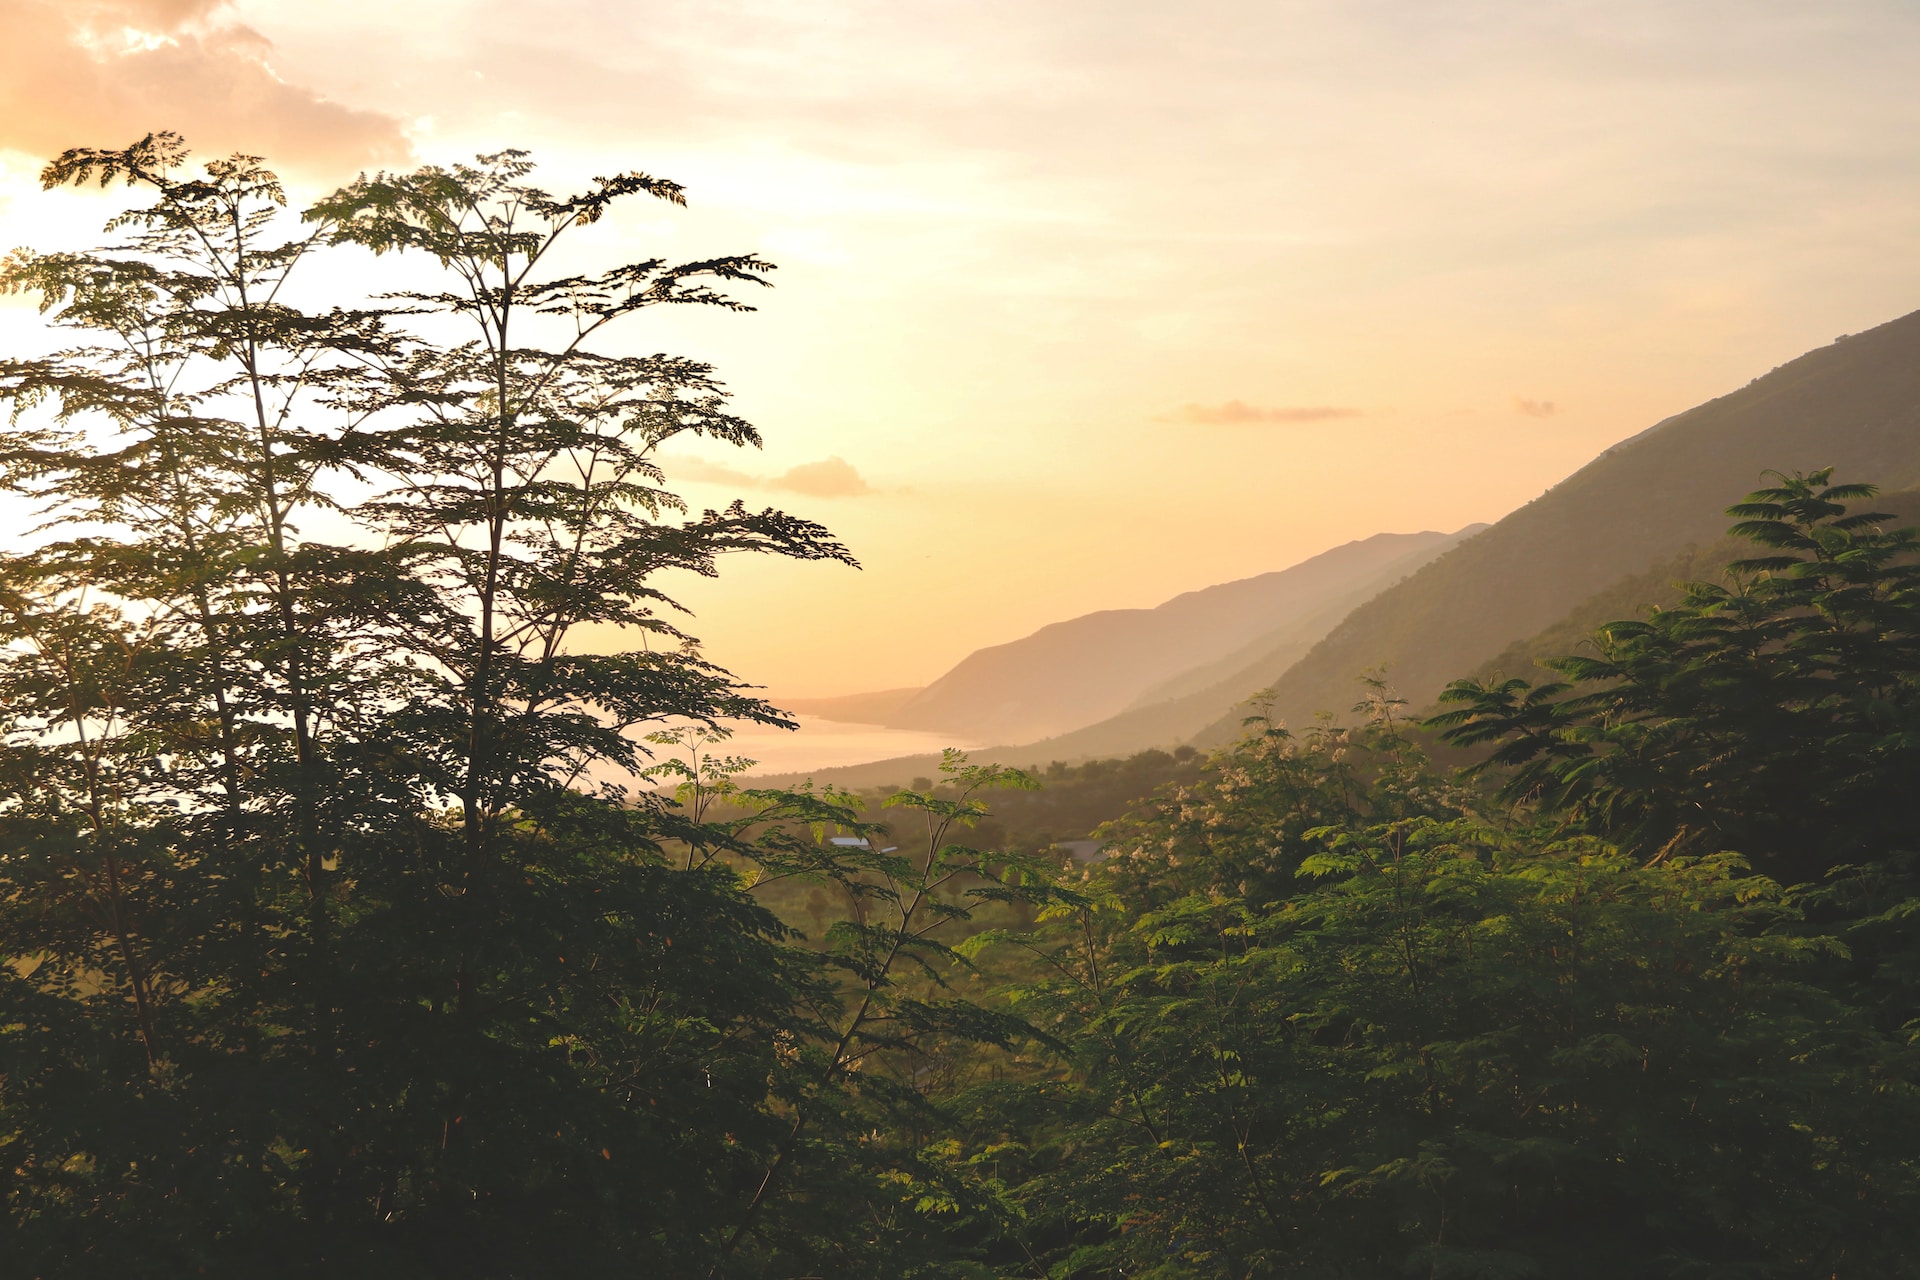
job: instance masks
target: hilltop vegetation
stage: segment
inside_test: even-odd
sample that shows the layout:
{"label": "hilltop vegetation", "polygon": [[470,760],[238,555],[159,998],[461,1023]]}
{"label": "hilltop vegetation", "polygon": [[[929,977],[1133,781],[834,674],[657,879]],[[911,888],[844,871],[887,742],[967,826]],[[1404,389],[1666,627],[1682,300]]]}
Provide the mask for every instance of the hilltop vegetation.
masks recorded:
{"label": "hilltop vegetation", "polygon": [[[1551,681],[1458,678],[1418,731],[1384,678],[1369,676],[1306,729],[1257,713],[1227,746],[1029,773],[947,755],[938,775],[884,794],[747,786],[719,724],[783,717],[679,644],[654,575],[738,552],[845,558],[828,531],[773,511],[683,512],[653,455],[682,432],[752,442],[704,364],[596,353],[592,334],[652,304],[731,306],[768,268],[750,256],[543,277],[546,254],[626,197],[682,198],[671,182],[625,173],[563,200],[532,186],[522,155],[362,179],[318,204],[284,240],[275,178],[243,156],[185,178],[178,140],[160,134],[125,150],[68,152],[46,181],[128,178],[151,201],[118,223],[129,243],[97,254],[11,257],[4,285],[37,294],[74,349],[0,367],[14,418],[0,450],[0,483],[44,506],[44,535],[0,558],[0,1277],[965,1277],[1870,1278],[1920,1276],[1920,869],[1910,795],[1920,760],[1920,538],[1826,471],[1787,474],[1734,509],[1741,556],[1550,661]],[[358,246],[444,270],[444,289],[302,313],[276,293],[291,272]],[[618,623],[652,642],[624,655],[575,654],[565,641],[579,622]],[[1670,532],[1711,520],[1649,491],[1622,505]],[[1477,763],[1439,769],[1419,744],[1433,734]],[[320,510],[355,535],[329,544],[302,531]],[[1062,856],[1097,821],[1102,861]]]}

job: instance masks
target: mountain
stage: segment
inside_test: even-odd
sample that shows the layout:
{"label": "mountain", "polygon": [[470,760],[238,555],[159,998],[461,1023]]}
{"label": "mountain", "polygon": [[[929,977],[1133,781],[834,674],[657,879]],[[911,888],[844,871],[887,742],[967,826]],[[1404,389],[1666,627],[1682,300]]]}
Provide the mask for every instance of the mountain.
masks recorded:
{"label": "mountain", "polygon": [[818,716],[838,722],[884,725],[890,717],[922,691],[921,686],[856,694],[817,698],[778,698],[778,704],[786,711]]}
{"label": "mountain", "polygon": [[[1318,711],[1342,712],[1354,702],[1354,677],[1380,665],[1415,709],[1427,707],[1448,681],[1480,668],[1517,641],[1541,633],[1585,601],[1694,547],[1710,547],[1725,535],[1723,509],[1763,482],[1765,470],[1809,470],[1832,465],[1839,480],[1872,482],[1891,492],[1920,483],[1920,311],[1802,356],[1732,393],[1670,418],[1612,448],[1553,489],[1354,610],[1274,683],[1274,715],[1302,724]],[[1224,712],[1191,740],[1198,746],[1220,745],[1240,731],[1238,711]]]}
{"label": "mountain", "polygon": [[[1020,640],[978,650],[884,717],[889,726],[950,734],[957,742],[1019,742],[1050,738],[1137,708],[1146,709],[1206,690],[1220,678],[1278,648],[1309,645],[1356,604],[1428,561],[1460,536],[1427,532],[1379,535],[1341,546],[1284,570],[1185,593],[1151,609],[1106,610],[1049,625]],[[1188,733],[1205,722],[1204,715],[1184,728]]]}
{"label": "mountain", "polygon": [[[1166,693],[1160,702],[1123,708],[1107,720],[1037,742],[982,751],[977,757],[1021,765],[1129,752],[1148,745],[1217,747],[1241,733],[1242,703],[1256,691],[1272,688],[1274,715],[1301,725],[1323,710],[1341,714],[1356,701],[1356,676],[1380,665],[1415,711],[1427,709],[1447,682],[1460,676],[1506,674],[1540,679],[1535,658],[1575,650],[1597,625],[1676,598],[1675,579],[1715,576],[1736,549],[1726,538],[1725,508],[1765,481],[1764,471],[1835,467],[1839,479],[1873,482],[1888,492],[1874,506],[1920,524],[1920,481],[1920,311],[1801,356],[1732,393],[1662,421],[1616,445],[1553,489],[1481,533],[1452,547],[1344,615],[1329,631],[1290,652],[1283,642],[1262,659],[1201,689],[1203,663],[1137,693],[1134,703]],[[893,783],[931,771],[933,757],[910,757],[819,773],[851,787]],[[1211,705],[1210,720],[1194,732],[1181,732],[1180,725]],[[1232,665],[1224,653],[1207,670]]]}
{"label": "mountain", "polygon": [[[1682,583],[1694,581],[1722,582],[1727,563],[1756,554],[1753,543],[1729,536],[1704,546],[1694,546],[1639,573],[1625,576],[1582,602],[1542,631],[1515,641],[1467,675],[1475,679],[1488,680],[1516,676],[1536,683],[1563,678],[1541,665],[1543,661],[1573,653],[1593,654],[1592,637],[1602,626],[1617,620],[1643,617],[1649,609],[1670,607],[1683,597]],[[1888,514],[1890,527],[1920,527],[1920,488],[1879,493],[1869,503],[1856,505],[1855,510],[1872,510]]]}
{"label": "mountain", "polygon": [[[1399,554],[1374,565],[1373,572],[1323,594],[1321,608],[1294,616],[1231,652],[1146,687],[1126,709],[1097,723],[1031,743],[980,748],[975,757],[1038,767],[1048,762],[1131,755],[1151,747],[1177,745],[1254,689],[1271,682],[1356,605],[1398,581],[1450,547],[1488,527],[1478,523],[1449,535],[1387,535],[1333,550],[1332,557],[1369,543],[1392,547],[1394,539],[1412,539]],[[850,788],[900,785],[913,778],[934,775],[940,758],[931,754],[908,756],[800,773],[755,775],[756,781],[771,785],[794,784],[809,776]],[[842,720],[861,720],[881,714],[914,689],[834,698],[779,701],[786,709]],[[1209,589],[1215,591],[1284,578],[1290,570]]]}
{"label": "mountain", "polygon": [[1122,756],[1151,747],[1169,747],[1188,740],[1253,692],[1272,684],[1357,606],[1401,580],[1453,546],[1488,527],[1477,523],[1392,563],[1372,577],[1355,583],[1352,590],[1338,595],[1319,611],[1296,618],[1224,657],[1185,671],[1143,692],[1130,707],[1099,722],[1027,744],[996,749],[1024,759],[1074,761],[1094,757]]}

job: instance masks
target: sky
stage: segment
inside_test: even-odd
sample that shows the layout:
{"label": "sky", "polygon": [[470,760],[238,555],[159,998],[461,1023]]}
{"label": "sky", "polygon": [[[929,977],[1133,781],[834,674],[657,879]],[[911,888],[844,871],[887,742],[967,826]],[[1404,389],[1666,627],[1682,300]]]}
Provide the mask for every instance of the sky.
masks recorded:
{"label": "sky", "polygon": [[[1496,519],[1567,476],[1606,446],[1822,344],[1920,308],[1920,12],[1910,0],[1181,0],[804,0],[411,0],[237,0],[0,0],[0,246],[78,247],[93,240],[110,196],[39,192],[33,174],[50,153],[175,128],[202,154],[265,153],[307,197],[371,169],[529,147],[553,188],[634,167],[684,183],[689,207],[634,208],[592,229],[591,254],[690,258],[756,250],[781,266],[754,314],[645,316],[616,343],[710,359],[767,440],[764,451],[682,450],[673,471],[696,506],[771,502],[832,527],[864,567],[738,560],[717,580],[682,584],[710,656],[780,695],[820,696],[927,683],[968,652],[1093,609],[1152,605],[1182,591],[1276,569],[1353,538]],[[32,308],[0,299],[0,345],[34,344]]]}

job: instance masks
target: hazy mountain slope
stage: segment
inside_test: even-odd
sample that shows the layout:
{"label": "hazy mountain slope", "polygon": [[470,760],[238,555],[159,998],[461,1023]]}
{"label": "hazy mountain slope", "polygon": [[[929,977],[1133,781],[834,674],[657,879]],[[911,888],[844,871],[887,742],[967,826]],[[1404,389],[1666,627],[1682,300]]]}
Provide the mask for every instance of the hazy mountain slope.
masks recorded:
{"label": "hazy mountain slope", "polygon": [[[1536,663],[1542,659],[1586,651],[1596,629],[1617,619],[1642,617],[1648,608],[1669,606],[1680,598],[1678,583],[1690,580],[1719,581],[1728,561],[1753,553],[1751,543],[1725,537],[1686,549],[1618,579],[1579,602],[1541,630],[1510,643],[1476,667],[1453,673],[1478,679],[1517,676],[1537,684],[1557,677]],[[1264,673],[1253,665],[1209,688],[1148,707],[1130,709],[1098,725],[1037,743],[986,749],[974,758],[1039,769],[1052,761],[1125,756],[1141,749],[1137,743],[1173,744],[1201,737],[1191,726],[1201,723],[1207,735],[1237,736],[1241,731],[1239,706],[1228,715],[1219,714],[1222,700],[1242,704],[1250,692],[1269,686],[1310,646],[1302,644],[1289,659],[1284,649],[1271,654]],[[920,754],[809,772],[755,777],[756,785],[789,785],[808,777],[853,789],[906,785],[912,778],[934,776],[939,757]],[[1920,526],[1920,488],[1880,495],[1870,505],[1893,515],[1895,526]],[[1459,765],[1477,757],[1431,740],[1426,744],[1444,764]],[[1353,705],[1358,690],[1349,684],[1341,708]]]}
{"label": "hazy mountain slope", "polygon": [[[1323,609],[1297,616],[1219,659],[1188,669],[1143,691],[1128,709],[1144,708],[1201,693],[1237,701],[1237,691],[1250,673],[1273,680],[1358,605],[1401,580],[1453,546],[1490,526],[1483,523],[1467,526],[1437,543],[1428,543],[1383,567],[1378,573],[1354,582],[1351,590],[1337,594]],[[1187,732],[1203,724],[1197,720]]]}
{"label": "hazy mountain slope", "polygon": [[[1448,680],[1475,670],[1516,640],[1541,632],[1589,597],[1681,550],[1719,541],[1727,522],[1721,510],[1761,483],[1763,470],[1836,466],[1840,479],[1873,481],[1892,491],[1920,482],[1920,312],[1797,358],[1740,390],[1672,418],[1613,448],[1552,490],[1357,609],[1276,682],[1274,714],[1299,724],[1321,709],[1342,712],[1354,702],[1354,677],[1364,669],[1385,663],[1396,688],[1417,708],[1427,706]],[[1192,740],[1203,747],[1226,741],[1239,731],[1239,713],[1229,711]]]}
{"label": "hazy mountain slope", "polygon": [[[1372,576],[1359,579],[1322,610],[1291,620],[1223,658],[1163,681],[1147,693],[1157,700],[1130,708],[1093,725],[1034,742],[985,748],[976,757],[1027,766],[1051,762],[1127,756],[1154,746],[1173,747],[1206,725],[1251,689],[1271,682],[1355,605],[1398,582],[1434,556],[1488,526],[1471,525],[1434,543],[1425,542],[1389,562]],[[810,776],[845,787],[902,785],[915,776],[931,776],[937,768],[938,756],[916,755],[814,771]],[[825,703],[855,701],[844,699],[789,705],[802,712],[819,706],[818,714],[830,715]],[[766,775],[770,786],[799,781],[803,774]]]}
{"label": "hazy mountain slope", "polygon": [[[1721,581],[1727,562],[1755,553],[1751,543],[1725,537],[1705,545],[1696,545],[1607,585],[1541,631],[1512,643],[1475,670],[1455,673],[1483,679],[1514,675],[1538,683],[1557,678],[1537,661],[1586,650],[1596,630],[1611,621],[1643,617],[1648,608],[1669,606],[1681,597],[1680,583],[1693,580]],[[1196,735],[1196,726],[1213,730],[1221,718],[1220,707],[1242,703],[1250,692],[1275,684],[1311,647],[1311,638],[1281,645],[1203,689],[1145,707],[1132,708],[1104,722],[1041,742],[993,749],[995,758],[1029,763],[1126,755],[1149,747],[1176,745]],[[1893,524],[1920,526],[1920,490],[1906,490],[1877,497],[1870,506],[1894,516]],[[1359,688],[1349,685],[1345,701],[1333,707],[1343,711],[1358,701]],[[1240,712],[1231,714],[1231,733],[1240,732]]]}
{"label": "hazy mountain slope", "polygon": [[1143,693],[1133,706],[1105,720],[1054,737],[997,750],[1022,759],[1075,761],[1093,757],[1123,755],[1153,747],[1171,747],[1188,739],[1254,690],[1272,683],[1311,649],[1312,645],[1358,605],[1401,580],[1444,551],[1488,526],[1473,525],[1396,561],[1317,612],[1287,623],[1223,658],[1180,674]]}
{"label": "hazy mountain slope", "polygon": [[1704,546],[1696,545],[1638,572],[1626,575],[1580,602],[1559,619],[1534,634],[1514,640],[1499,653],[1461,676],[1484,680],[1516,676],[1534,683],[1560,678],[1537,663],[1574,653],[1594,655],[1593,638],[1599,628],[1616,620],[1641,618],[1650,608],[1664,608],[1677,602],[1682,596],[1681,583],[1694,580],[1720,581],[1727,562],[1753,553],[1750,545],[1728,537]]}
{"label": "hazy mountain slope", "polygon": [[785,710],[802,714],[817,715],[834,721],[883,725],[894,714],[922,691],[922,687],[911,687],[865,693],[818,698],[775,698],[776,703]]}
{"label": "hazy mountain slope", "polygon": [[[1642,618],[1650,608],[1671,606],[1681,598],[1684,581],[1722,582],[1728,562],[1755,555],[1754,543],[1726,536],[1709,545],[1690,548],[1643,571],[1622,578],[1583,601],[1542,631],[1509,644],[1503,651],[1466,675],[1481,681],[1515,676],[1537,683],[1560,677],[1538,664],[1564,654],[1593,653],[1592,638],[1601,627],[1616,620]],[[1881,494],[1870,503],[1871,509],[1889,513],[1892,527],[1920,527],[1920,489]]]}
{"label": "hazy mountain slope", "polygon": [[[1127,755],[1151,747],[1170,747],[1184,742],[1219,718],[1223,707],[1230,707],[1245,696],[1247,690],[1262,686],[1262,676],[1243,674],[1241,678],[1141,707],[1134,707],[1089,726],[1031,743],[993,748],[982,754],[1003,760],[1074,762],[1090,758]],[[1250,670],[1282,671],[1309,651],[1310,640],[1271,651],[1262,663]]]}
{"label": "hazy mountain slope", "polygon": [[1220,659],[1277,630],[1324,613],[1397,566],[1409,564],[1447,544],[1450,535],[1426,532],[1414,534],[1383,534],[1341,546],[1287,569],[1180,595],[1155,608],[1102,611],[1050,625],[1018,641],[977,650],[886,718],[890,726],[951,734],[958,740],[1009,742],[1043,738],[1099,721],[1125,709],[1148,689],[1197,666]]}
{"label": "hazy mountain slope", "polygon": [[1248,668],[1265,663],[1276,653],[1297,650],[1301,655],[1358,604],[1395,579],[1389,578],[1372,591],[1342,600],[1334,606],[1311,614],[1294,623],[1270,631],[1225,656],[1189,669],[1158,683],[1139,694],[1127,710],[1143,709],[1211,690],[1223,681],[1236,678]]}

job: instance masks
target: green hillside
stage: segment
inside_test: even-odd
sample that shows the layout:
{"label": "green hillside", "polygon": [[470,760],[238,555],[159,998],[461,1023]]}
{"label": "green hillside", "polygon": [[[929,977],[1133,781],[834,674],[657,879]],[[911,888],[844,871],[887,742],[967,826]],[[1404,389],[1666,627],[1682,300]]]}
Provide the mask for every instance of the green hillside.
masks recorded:
{"label": "green hillside", "polygon": [[[1698,548],[1701,565],[1724,534],[1722,511],[1773,469],[1836,467],[1838,476],[1902,490],[1920,483],[1920,312],[1809,353],[1732,393],[1674,417],[1609,450],[1561,484],[1354,611],[1274,685],[1274,714],[1297,724],[1324,710],[1343,712],[1354,703],[1353,680],[1363,670],[1384,665],[1398,691],[1416,707],[1428,705],[1448,681],[1499,660],[1520,637],[1536,637],[1566,619],[1568,640],[1585,629],[1569,616],[1585,601],[1630,614],[1634,575],[1645,575],[1658,593],[1687,548]],[[1227,711],[1191,740],[1198,746],[1219,746],[1239,733],[1239,711]]]}

